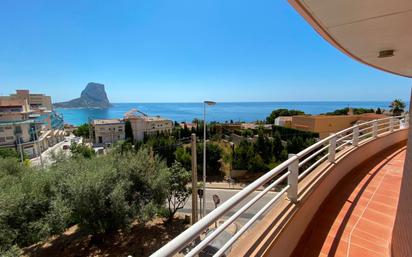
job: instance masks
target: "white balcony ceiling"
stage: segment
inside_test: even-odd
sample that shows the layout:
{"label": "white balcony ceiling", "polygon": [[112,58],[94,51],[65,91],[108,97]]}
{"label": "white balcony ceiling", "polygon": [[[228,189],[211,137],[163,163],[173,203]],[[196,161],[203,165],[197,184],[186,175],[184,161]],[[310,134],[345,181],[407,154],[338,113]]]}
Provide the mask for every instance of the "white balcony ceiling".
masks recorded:
{"label": "white balcony ceiling", "polygon": [[[288,0],[314,28],[326,39],[343,52],[364,63],[383,70],[408,77],[412,77],[412,0]],[[378,58],[379,52],[383,50],[391,50],[395,51],[394,56],[385,58]]]}

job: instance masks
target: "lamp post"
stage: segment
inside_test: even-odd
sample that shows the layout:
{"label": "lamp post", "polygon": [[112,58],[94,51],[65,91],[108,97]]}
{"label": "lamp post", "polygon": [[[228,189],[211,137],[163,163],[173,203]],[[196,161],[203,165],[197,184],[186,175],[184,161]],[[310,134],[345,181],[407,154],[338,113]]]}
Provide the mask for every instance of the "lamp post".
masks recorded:
{"label": "lamp post", "polygon": [[206,200],[206,156],[206,105],[212,106],[216,104],[216,102],[210,101],[204,101],[204,118],[203,116],[204,134],[203,155],[203,193],[202,216],[203,218],[206,214],[206,204],[205,206]]}

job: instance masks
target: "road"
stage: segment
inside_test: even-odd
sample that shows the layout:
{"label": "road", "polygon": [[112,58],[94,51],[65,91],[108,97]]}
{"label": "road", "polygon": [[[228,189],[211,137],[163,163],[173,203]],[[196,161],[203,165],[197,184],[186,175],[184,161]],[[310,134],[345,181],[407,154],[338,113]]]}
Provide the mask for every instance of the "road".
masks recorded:
{"label": "road", "polygon": [[[240,190],[226,189],[213,189],[207,188],[206,213],[211,212],[215,207],[212,197],[214,194],[218,195],[221,201],[221,204],[226,201],[231,197],[235,195]],[[266,194],[238,218],[236,222],[241,225],[243,225],[255,214],[269,201],[278,193],[275,192],[269,192]],[[252,194],[223,216],[222,219],[226,219],[232,215],[243,206],[245,205],[245,203],[257,195],[261,191],[257,191],[252,193]],[[184,208],[179,211],[182,213],[187,214],[191,214],[191,209],[192,205],[191,200],[191,195]]]}
{"label": "road", "polygon": [[[76,138],[72,135],[72,136],[65,137],[65,140],[54,145],[55,146],[50,147],[42,153],[43,164],[46,166],[50,165],[52,162],[52,154],[53,152],[66,151],[70,151],[68,150],[63,150],[63,146],[65,145],[70,146],[71,142],[71,138],[72,139]],[[30,160],[32,165],[35,166],[40,166],[41,164],[41,162],[40,157],[37,157]]]}

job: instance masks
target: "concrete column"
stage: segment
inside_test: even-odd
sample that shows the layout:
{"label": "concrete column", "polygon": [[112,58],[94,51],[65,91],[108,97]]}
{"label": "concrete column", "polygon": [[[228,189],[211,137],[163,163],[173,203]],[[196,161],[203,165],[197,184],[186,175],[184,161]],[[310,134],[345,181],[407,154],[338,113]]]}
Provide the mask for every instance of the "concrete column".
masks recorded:
{"label": "concrete column", "polygon": [[[396,257],[412,256],[412,186],[412,130],[410,128],[408,134],[407,151],[404,165],[403,176],[402,180],[397,212],[392,236],[392,240],[391,244],[392,250],[391,256]],[[409,128],[411,127],[411,119],[409,119]],[[412,111],[411,105],[409,109],[410,114]],[[412,104],[412,91],[411,93],[411,102]]]}

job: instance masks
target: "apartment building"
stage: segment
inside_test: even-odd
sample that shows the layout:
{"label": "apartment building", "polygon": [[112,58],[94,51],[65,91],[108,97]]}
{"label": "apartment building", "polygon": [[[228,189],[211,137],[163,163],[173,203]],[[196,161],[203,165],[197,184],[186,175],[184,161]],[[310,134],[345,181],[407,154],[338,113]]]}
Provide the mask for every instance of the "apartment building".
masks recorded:
{"label": "apartment building", "polygon": [[125,122],[120,119],[96,119],[91,121],[92,135],[93,143],[97,145],[107,145],[112,144],[120,140],[125,140]]}
{"label": "apartment building", "polygon": [[39,109],[52,110],[52,102],[51,97],[43,94],[33,94],[28,90],[16,90],[16,94],[11,94],[8,96],[0,97],[0,101],[3,98],[14,100],[23,100],[27,102],[27,103],[30,107],[30,109],[34,110]]}
{"label": "apartment building", "polygon": [[130,121],[133,133],[134,141],[140,141],[144,139],[145,135],[151,135],[159,133],[171,133],[173,128],[173,121],[163,118],[159,116],[149,116],[144,113],[134,109],[125,114],[125,120]]}
{"label": "apartment building", "polygon": [[387,116],[381,114],[367,113],[364,114],[356,115],[312,115],[314,116],[304,115],[292,116],[291,127],[296,129],[313,132],[319,133],[320,139],[322,139],[328,136],[332,133],[335,133],[339,131],[352,126],[358,123],[383,118]]}
{"label": "apartment building", "polygon": [[19,151],[24,152],[27,156],[32,157],[36,155],[64,139],[63,126],[63,117],[52,110],[51,97],[43,94],[30,94],[29,90],[17,90],[15,94],[0,97],[0,147],[14,148]]}

